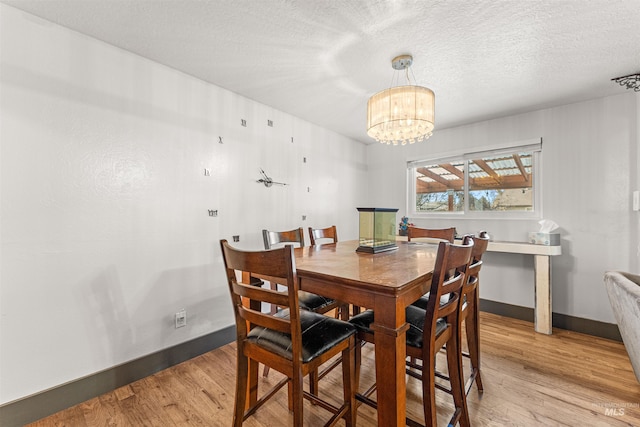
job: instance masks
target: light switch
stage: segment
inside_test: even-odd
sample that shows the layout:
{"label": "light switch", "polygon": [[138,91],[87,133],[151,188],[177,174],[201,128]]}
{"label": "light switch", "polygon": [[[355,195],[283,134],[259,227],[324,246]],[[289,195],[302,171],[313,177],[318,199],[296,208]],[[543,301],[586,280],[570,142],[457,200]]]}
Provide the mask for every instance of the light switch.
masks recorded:
{"label": "light switch", "polygon": [[639,211],[640,209],[640,191],[634,191],[633,194],[633,211]]}

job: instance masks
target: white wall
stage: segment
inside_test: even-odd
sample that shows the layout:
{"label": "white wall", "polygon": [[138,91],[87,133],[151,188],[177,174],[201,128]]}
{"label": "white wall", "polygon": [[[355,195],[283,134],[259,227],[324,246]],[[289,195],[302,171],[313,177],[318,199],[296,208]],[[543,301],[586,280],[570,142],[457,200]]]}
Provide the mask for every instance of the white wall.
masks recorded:
{"label": "white wall", "polygon": [[[357,238],[357,207],[366,203],[366,149],[363,145],[299,119],[64,28],[42,22],[5,5],[0,5],[0,123],[0,405],[230,326],[233,322],[219,250],[219,239],[240,235],[242,248],[262,248],[261,228],[286,229],[337,224],[341,239]],[[256,182],[259,167],[290,186],[266,188]],[[173,314],[185,307],[189,318],[187,328],[174,329]],[[218,209],[219,217],[210,219],[207,209]],[[204,168],[211,169],[211,177],[204,177]],[[240,126],[240,119],[247,120],[248,127]]]}
{"label": "white wall", "polygon": [[[563,255],[552,259],[553,291],[553,311],[583,318],[615,323],[603,284],[603,275],[606,270],[639,271],[638,212],[631,212],[632,191],[640,188],[638,173],[638,106],[640,95],[629,93],[449,129],[437,130],[429,141],[402,148],[378,144],[368,147],[369,181],[373,204],[403,208],[400,213],[406,210],[406,162],[470,148],[479,148],[536,138],[543,139],[542,166],[543,218],[552,219],[561,226]],[[481,298],[533,308],[533,262],[530,256],[488,253],[483,271]],[[526,241],[528,231],[538,230],[537,220],[487,220],[443,219],[421,220],[413,220],[418,226],[435,227],[456,226],[460,233],[488,230],[495,240]]]}

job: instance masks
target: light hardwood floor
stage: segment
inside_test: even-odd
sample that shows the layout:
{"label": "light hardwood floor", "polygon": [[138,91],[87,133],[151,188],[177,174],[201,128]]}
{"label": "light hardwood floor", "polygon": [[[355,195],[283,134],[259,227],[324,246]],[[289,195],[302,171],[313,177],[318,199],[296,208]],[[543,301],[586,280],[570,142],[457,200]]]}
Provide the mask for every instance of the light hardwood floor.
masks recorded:
{"label": "light hardwood floor", "polygon": [[[640,426],[640,386],[634,377],[628,357],[621,343],[557,329],[549,336],[534,333],[530,323],[481,312],[482,372],[485,391],[480,397],[474,387],[468,398],[472,426]],[[235,376],[235,344],[230,344],[38,421],[30,426],[230,426],[233,408]],[[244,424],[248,427],[285,426],[293,423],[287,408],[286,387]],[[407,385],[407,411],[414,417],[422,419],[420,383],[409,377]],[[323,396],[341,395],[341,373],[336,369],[319,383]],[[373,380],[373,349],[369,346],[363,349],[362,387],[367,387]],[[305,426],[321,425],[329,417],[325,411],[305,402]],[[448,394],[438,393],[439,425],[446,425],[452,406]],[[377,425],[375,411],[365,405],[358,408],[358,425],[366,427]],[[261,384],[275,383],[280,375],[272,370],[268,378],[260,378]]]}

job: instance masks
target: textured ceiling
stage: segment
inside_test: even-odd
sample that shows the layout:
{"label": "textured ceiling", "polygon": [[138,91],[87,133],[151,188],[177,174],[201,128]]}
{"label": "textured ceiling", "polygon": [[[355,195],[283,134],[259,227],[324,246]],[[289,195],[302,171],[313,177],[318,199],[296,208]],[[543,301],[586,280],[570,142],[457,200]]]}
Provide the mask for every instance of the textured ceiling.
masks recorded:
{"label": "textured ceiling", "polygon": [[436,94],[436,132],[446,127],[624,92],[611,78],[640,72],[640,0],[461,0],[441,1],[359,0],[0,0],[4,3],[140,55],[366,143],[373,142],[366,134],[366,102],[370,95],[391,85],[395,73],[389,62],[395,55],[408,53],[414,56],[412,71],[418,84],[430,87]]}

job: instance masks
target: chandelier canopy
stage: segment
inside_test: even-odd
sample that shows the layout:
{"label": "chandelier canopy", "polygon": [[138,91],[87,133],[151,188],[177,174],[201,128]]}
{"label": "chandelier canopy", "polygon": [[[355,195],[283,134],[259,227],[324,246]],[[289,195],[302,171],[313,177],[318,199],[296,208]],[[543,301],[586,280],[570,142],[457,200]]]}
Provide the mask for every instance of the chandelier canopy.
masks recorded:
{"label": "chandelier canopy", "polygon": [[[369,99],[367,107],[367,135],[382,143],[397,145],[413,144],[418,141],[422,141],[430,137],[434,128],[435,102],[435,95],[433,91],[425,87],[413,85],[391,87],[375,94]],[[413,58],[409,55],[402,55],[392,59],[392,65],[395,70],[406,70],[407,78],[409,82],[409,68],[412,64]]]}

